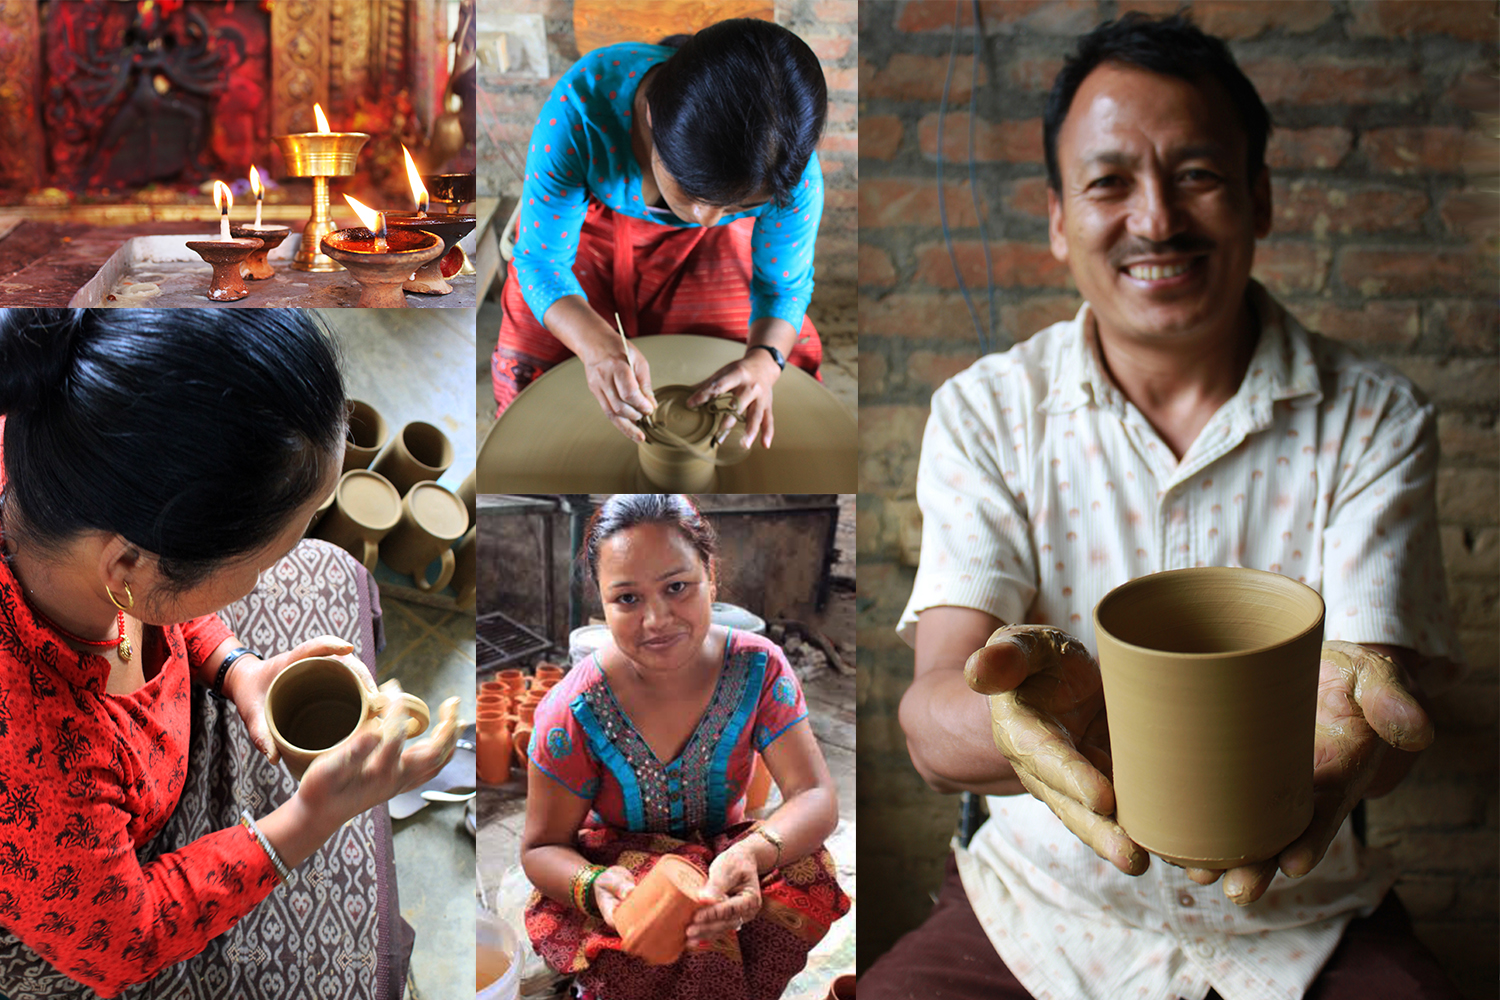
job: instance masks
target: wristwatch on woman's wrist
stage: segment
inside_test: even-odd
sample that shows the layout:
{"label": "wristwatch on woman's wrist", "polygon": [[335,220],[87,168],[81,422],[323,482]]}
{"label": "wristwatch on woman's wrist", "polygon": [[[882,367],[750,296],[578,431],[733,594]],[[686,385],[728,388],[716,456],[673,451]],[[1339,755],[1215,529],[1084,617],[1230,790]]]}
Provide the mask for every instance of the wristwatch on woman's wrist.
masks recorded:
{"label": "wristwatch on woman's wrist", "polygon": [[777,365],[779,370],[784,370],[786,362],[785,358],[777,348],[768,344],[752,344],[747,349],[747,356],[749,350],[758,349],[762,349],[769,353],[773,360]]}

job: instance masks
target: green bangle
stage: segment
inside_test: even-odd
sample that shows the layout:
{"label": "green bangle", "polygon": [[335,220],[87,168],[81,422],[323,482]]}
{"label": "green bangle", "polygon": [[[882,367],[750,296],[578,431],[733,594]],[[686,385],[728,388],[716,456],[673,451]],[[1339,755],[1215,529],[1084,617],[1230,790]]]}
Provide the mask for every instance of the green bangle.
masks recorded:
{"label": "green bangle", "polygon": [[584,882],[583,891],[584,913],[594,917],[603,917],[594,895],[594,885],[598,878],[607,869],[602,866],[595,866]]}

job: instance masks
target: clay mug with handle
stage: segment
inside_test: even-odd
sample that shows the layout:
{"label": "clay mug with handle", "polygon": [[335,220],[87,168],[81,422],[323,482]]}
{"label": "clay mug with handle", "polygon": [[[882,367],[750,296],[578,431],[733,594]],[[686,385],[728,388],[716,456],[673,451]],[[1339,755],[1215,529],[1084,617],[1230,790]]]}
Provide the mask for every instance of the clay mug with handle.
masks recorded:
{"label": "clay mug with handle", "polygon": [[312,657],[294,662],[273,679],[266,693],[265,715],[272,738],[286,768],[299,782],[310,765],[321,755],[339,748],[359,727],[373,717],[383,717],[398,703],[408,712],[407,738],[419,735],[429,726],[430,714],[427,704],[412,694],[397,691],[385,692],[375,689],[367,673],[361,678],[356,667],[338,657]]}
{"label": "clay mug with handle", "polygon": [[[392,569],[412,576],[415,586],[423,592],[441,591],[450,582],[456,569],[457,556],[452,547],[468,530],[468,515],[462,501],[451,490],[429,481],[414,484],[401,502],[401,514],[398,524],[380,544],[381,559]],[[439,561],[439,571],[435,580],[428,580],[428,569],[434,561]]]}

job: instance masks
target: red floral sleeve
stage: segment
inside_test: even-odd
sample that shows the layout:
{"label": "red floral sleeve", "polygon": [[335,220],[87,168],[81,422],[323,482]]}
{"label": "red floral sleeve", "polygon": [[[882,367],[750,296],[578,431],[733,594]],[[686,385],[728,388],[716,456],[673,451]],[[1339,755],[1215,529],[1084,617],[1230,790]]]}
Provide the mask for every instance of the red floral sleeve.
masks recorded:
{"label": "red floral sleeve", "polygon": [[126,695],[104,695],[99,657],[81,657],[34,633],[35,644],[17,640],[30,621],[19,621],[13,590],[2,582],[0,590],[0,662],[0,923],[61,972],[109,998],[199,951],[257,905],[276,885],[276,876],[264,851],[244,827],[221,830],[142,866],[135,851],[159,832],[177,804],[185,781],[188,732],[188,643],[178,629],[167,629],[168,661],[143,688]]}
{"label": "red floral sleeve", "polygon": [[[232,633],[228,626],[214,613],[190,621],[180,626],[186,644],[189,663],[196,668],[205,662],[209,657]],[[271,651],[267,651],[265,655],[271,655]]]}

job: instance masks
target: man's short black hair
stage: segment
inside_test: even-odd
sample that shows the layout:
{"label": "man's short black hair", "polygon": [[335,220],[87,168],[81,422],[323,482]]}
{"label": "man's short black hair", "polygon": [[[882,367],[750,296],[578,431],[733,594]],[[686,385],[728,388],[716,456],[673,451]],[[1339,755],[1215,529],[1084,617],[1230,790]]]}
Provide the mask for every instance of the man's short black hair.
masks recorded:
{"label": "man's short black hair", "polygon": [[1061,181],[1057,152],[1057,137],[1079,86],[1094,69],[1105,62],[1117,62],[1196,82],[1207,76],[1222,84],[1238,114],[1247,138],[1247,176],[1252,183],[1265,165],[1265,151],[1272,124],[1266,107],[1222,40],[1204,33],[1182,13],[1158,19],[1134,10],[1115,21],[1106,22],[1081,38],[1077,49],[1056,76],[1044,112],[1044,147],[1049,187],[1061,192]]}

